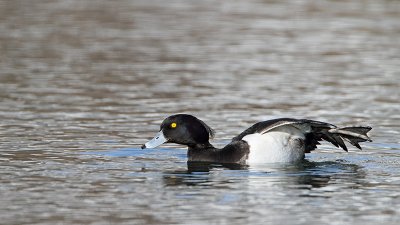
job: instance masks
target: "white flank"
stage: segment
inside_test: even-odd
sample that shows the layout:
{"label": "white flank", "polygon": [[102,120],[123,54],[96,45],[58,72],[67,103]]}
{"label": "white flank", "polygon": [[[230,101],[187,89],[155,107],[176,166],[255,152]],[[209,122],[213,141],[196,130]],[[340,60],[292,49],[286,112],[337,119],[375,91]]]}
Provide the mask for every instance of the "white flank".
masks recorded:
{"label": "white flank", "polygon": [[257,133],[247,135],[241,139],[245,140],[250,146],[250,151],[247,163],[250,165],[252,164],[267,163],[278,163],[276,162],[285,163],[294,162],[302,160],[304,157],[304,141],[305,137],[303,131],[290,125],[285,125],[287,126],[278,127],[263,134]]}

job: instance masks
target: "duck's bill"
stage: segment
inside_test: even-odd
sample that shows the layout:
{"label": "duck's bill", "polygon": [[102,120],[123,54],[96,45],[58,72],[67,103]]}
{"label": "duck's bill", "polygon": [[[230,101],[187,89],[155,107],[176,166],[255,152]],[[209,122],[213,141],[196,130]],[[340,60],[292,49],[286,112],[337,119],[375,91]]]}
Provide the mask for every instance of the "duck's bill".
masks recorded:
{"label": "duck's bill", "polygon": [[167,142],[167,140],[164,135],[162,131],[158,132],[154,138],[143,145],[141,147],[142,149],[149,148],[153,148],[157,147],[166,142]]}

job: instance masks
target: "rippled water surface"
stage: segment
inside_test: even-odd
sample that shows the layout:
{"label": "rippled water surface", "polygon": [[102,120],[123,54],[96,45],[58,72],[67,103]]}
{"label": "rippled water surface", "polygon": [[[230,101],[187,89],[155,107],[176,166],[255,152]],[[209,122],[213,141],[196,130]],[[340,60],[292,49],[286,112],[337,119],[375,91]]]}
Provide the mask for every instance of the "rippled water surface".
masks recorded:
{"label": "rippled water surface", "polygon": [[[0,1],[0,224],[293,224],[400,224],[400,40],[400,2],[392,0],[372,1],[363,0],[345,1],[280,1],[256,0],[238,1],[152,0],[92,1],[70,0]],[[371,136],[374,142],[363,144],[363,152],[353,148],[347,153],[326,144],[307,156],[307,161],[298,165],[267,165],[256,167],[186,164],[186,150],[177,145],[166,145],[154,150],[140,150],[140,146],[157,132],[161,121],[170,114],[183,113],[195,114],[217,131],[213,144],[223,146],[233,137],[257,121],[280,117],[308,118],[344,125],[355,124],[372,126]]]}

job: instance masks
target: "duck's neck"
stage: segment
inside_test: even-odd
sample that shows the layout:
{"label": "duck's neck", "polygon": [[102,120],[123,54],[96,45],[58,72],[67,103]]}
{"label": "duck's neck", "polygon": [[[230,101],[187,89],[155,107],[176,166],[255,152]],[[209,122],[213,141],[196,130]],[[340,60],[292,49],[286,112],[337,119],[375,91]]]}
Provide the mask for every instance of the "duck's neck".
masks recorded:
{"label": "duck's neck", "polygon": [[200,143],[202,144],[197,143],[192,145],[188,145],[188,161],[205,161],[210,162],[215,161],[216,153],[218,150],[211,144],[207,142],[208,143]]}

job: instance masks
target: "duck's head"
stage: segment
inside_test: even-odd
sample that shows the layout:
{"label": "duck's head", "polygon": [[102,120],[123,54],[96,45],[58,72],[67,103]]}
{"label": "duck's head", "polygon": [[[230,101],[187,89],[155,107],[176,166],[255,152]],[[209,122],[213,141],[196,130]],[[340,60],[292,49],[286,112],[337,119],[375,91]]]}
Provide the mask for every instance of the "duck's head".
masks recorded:
{"label": "duck's head", "polygon": [[209,139],[214,136],[214,131],[201,120],[191,115],[185,114],[177,114],[168,117],[164,120],[160,126],[160,130],[153,139],[141,146],[142,149],[147,148],[154,148],[164,143],[174,143],[186,145],[188,146],[203,145],[209,144]]}

